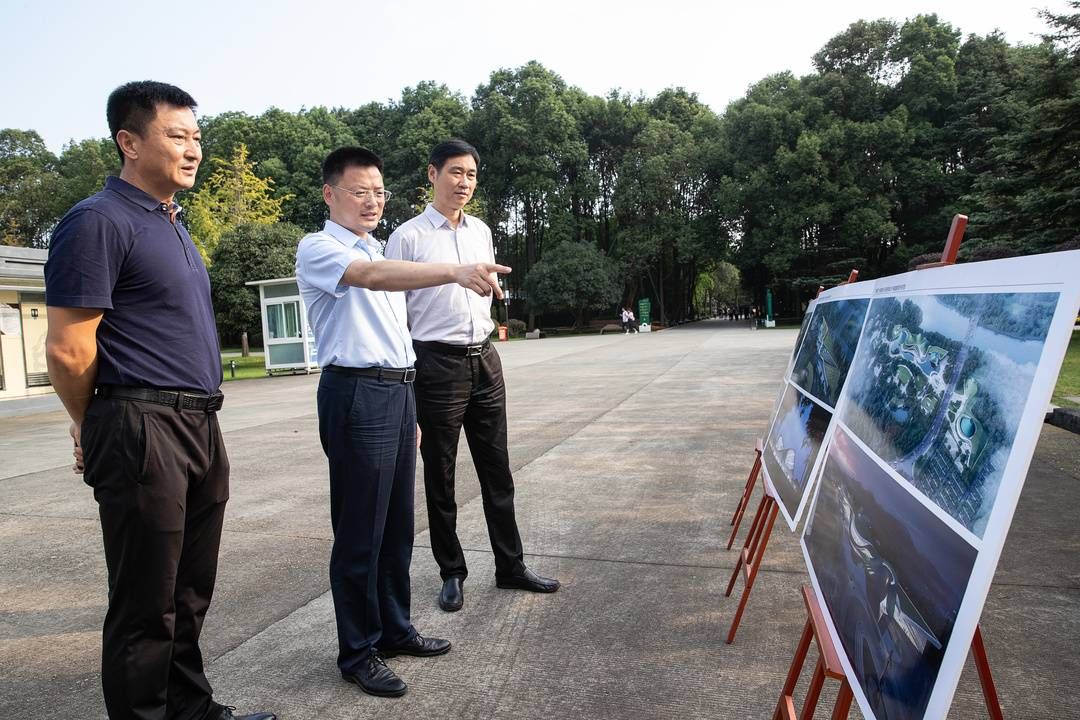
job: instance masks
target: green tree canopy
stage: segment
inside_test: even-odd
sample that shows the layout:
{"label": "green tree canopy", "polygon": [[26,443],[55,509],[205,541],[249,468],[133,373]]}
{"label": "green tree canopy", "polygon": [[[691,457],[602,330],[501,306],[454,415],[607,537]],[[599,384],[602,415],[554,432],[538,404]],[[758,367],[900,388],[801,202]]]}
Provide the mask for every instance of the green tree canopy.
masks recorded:
{"label": "green tree canopy", "polygon": [[215,169],[185,206],[186,221],[193,240],[208,265],[213,262],[216,246],[226,231],[243,224],[255,224],[270,225],[278,222],[282,215],[282,206],[289,196],[273,197],[273,179],[258,177],[254,172],[254,163],[248,161],[248,150],[243,142],[236,146],[229,161],[211,158]]}
{"label": "green tree canopy", "polygon": [[527,275],[525,286],[529,305],[538,312],[553,311],[569,311],[575,314],[575,326],[582,325],[586,311],[592,309],[600,309],[613,304],[619,300],[620,288],[613,263],[591,243],[562,242],[550,251]]}
{"label": "green tree canopy", "polygon": [[62,186],[56,167],[57,159],[47,148],[37,132],[11,129],[0,130],[0,244],[33,247],[46,247],[50,229],[57,219],[57,198]]}
{"label": "green tree canopy", "polygon": [[[1080,0],[1068,0],[1068,14],[1039,13],[1048,25],[1042,44],[1010,44],[999,34],[965,36],[945,19],[928,13],[904,20],[864,18],[823,42],[806,76],[783,72],[763,78],[719,114],[700,102],[692,89],[670,87],[653,96],[589,95],[538,62],[496,70],[467,98],[435,82],[419,82],[395,99],[349,108],[314,108],[293,112],[272,108],[258,116],[232,111],[202,120],[205,159],[188,205],[191,226],[212,242],[229,224],[275,217],[313,231],[325,217],[319,169],[328,152],[347,143],[367,146],[384,158],[386,184],[394,193],[376,235],[383,238],[427,200],[426,164],[431,146],[454,135],[464,137],[481,151],[480,184],[471,210],[491,226],[497,257],[516,269],[506,280],[511,291],[521,290],[530,270],[566,244],[590,245],[615,266],[622,301],[648,296],[662,322],[690,318],[718,262],[734,263],[754,305],[762,305],[766,288],[773,290],[778,315],[797,315],[819,286],[841,282],[854,267],[867,279],[902,270],[926,252],[938,252],[954,212],[972,218],[961,260],[1044,251],[1080,234]],[[0,140],[0,241],[42,246],[52,225],[70,205],[99,188],[103,176],[116,168],[109,139],[70,144],[57,158],[29,131],[7,130]],[[263,199],[281,203],[251,217],[232,213],[245,192],[218,192],[226,165]],[[243,163],[235,162],[241,145],[249,151]]]}
{"label": "green tree canopy", "polygon": [[223,338],[234,340],[242,333],[257,331],[261,326],[258,292],[257,288],[245,286],[245,282],[294,276],[296,248],[304,233],[299,227],[288,223],[269,224],[245,223],[228,228],[221,237],[215,248],[213,261],[209,268],[212,296],[219,332]]}

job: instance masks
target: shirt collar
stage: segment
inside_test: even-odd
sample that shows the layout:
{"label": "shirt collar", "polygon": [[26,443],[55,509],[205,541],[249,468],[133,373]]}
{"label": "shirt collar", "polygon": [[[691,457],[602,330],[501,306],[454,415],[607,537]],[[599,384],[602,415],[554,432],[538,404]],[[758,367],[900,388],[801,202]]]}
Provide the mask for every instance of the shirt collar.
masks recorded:
{"label": "shirt collar", "polygon": [[[449,223],[449,220],[429,203],[422,214],[428,221],[431,225],[433,229],[437,229],[445,225],[452,228]],[[458,227],[468,227],[468,215],[461,211],[461,220]]]}
{"label": "shirt collar", "polygon": [[343,245],[347,247],[353,247],[362,242],[369,250],[378,251],[379,247],[373,236],[369,232],[367,242],[361,236],[357,235],[350,230],[329,219],[325,221],[324,231]]}
{"label": "shirt collar", "polygon": [[[111,190],[148,211],[160,210],[163,204],[141,189],[117,176],[109,176],[106,181],[105,188]],[[173,202],[171,208],[178,213],[181,209],[177,203]]]}

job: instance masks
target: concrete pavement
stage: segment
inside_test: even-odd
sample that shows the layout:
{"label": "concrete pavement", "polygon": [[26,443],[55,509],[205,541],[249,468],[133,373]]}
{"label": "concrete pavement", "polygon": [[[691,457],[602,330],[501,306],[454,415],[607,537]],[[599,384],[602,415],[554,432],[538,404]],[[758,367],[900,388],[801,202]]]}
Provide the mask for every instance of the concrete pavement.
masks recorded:
{"label": "concrete pavement", "polygon": [[[470,568],[463,611],[449,615],[436,608],[439,577],[429,550],[421,483],[417,484],[417,532],[413,566],[413,621],[422,633],[452,639],[452,653],[435,659],[396,658],[390,662],[411,688],[400,700],[370,698],[339,679],[334,663],[336,646],[327,572],[330,538],[325,460],[318,443],[314,399],[317,376],[292,376],[229,383],[221,419],[234,471],[216,595],[204,631],[203,646],[218,700],[246,709],[273,708],[283,720],[318,718],[513,718],[529,716],[596,718],[757,718],[771,715],[805,617],[797,589],[807,579],[796,536],[777,526],[736,643],[723,643],[736,601],[722,596],[737,555],[724,550],[732,511],[748,470],[754,439],[763,432],[795,335],[708,321],[651,334],[569,337],[499,345],[508,381],[511,459],[516,478],[518,517],[529,565],[564,582],[558,594],[543,596],[495,589],[479,493],[464,441],[459,466],[459,530]],[[62,410],[0,418],[0,718],[104,718],[97,670],[107,586],[96,509],[89,489],[68,470],[70,452]],[[1080,437],[1046,425],[981,623],[1007,717],[1059,717],[1080,708],[1080,540],[1072,510],[1080,505]],[[986,718],[977,679],[968,663],[950,718]]]}

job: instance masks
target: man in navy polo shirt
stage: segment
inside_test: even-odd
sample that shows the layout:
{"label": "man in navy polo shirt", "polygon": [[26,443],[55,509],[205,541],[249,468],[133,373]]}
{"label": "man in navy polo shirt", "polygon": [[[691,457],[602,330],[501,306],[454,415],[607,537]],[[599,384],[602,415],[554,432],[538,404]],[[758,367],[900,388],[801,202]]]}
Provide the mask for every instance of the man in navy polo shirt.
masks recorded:
{"label": "man in navy polo shirt", "polygon": [[[51,381],[71,418],[77,466],[98,502],[108,574],[109,604],[103,628],[102,679],[106,708],[112,720],[234,720],[233,709],[214,702],[197,642],[214,587],[223,516],[228,494],[229,465],[216,415],[222,374],[207,272],[184,226],[178,220],[174,193],[192,187],[202,154],[193,98],[175,86],[146,81],[121,85],[108,98],[107,119],[122,162],[120,177],[109,177],[104,190],[77,204],[62,219],[54,232],[45,271],[48,318],[47,356]],[[251,720],[274,720],[273,713],[239,716]]]}

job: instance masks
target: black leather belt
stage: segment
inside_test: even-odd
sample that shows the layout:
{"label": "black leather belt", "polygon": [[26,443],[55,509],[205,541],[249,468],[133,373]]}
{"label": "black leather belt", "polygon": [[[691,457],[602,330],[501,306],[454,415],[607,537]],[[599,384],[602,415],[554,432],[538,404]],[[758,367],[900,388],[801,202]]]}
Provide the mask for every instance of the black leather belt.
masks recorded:
{"label": "black leather belt", "polygon": [[469,357],[474,357],[482,355],[485,350],[490,346],[490,341],[486,340],[482,343],[474,345],[457,345],[431,341],[425,341],[413,340],[414,346],[435,352],[445,354]]}
{"label": "black leather belt", "polygon": [[143,401],[175,408],[181,410],[201,411],[207,413],[214,413],[221,409],[224,397],[222,393],[204,394],[133,386],[111,385],[101,385],[96,388],[96,395],[104,399],[119,399]]}
{"label": "black leather belt", "polygon": [[393,382],[414,383],[416,372],[414,368],[352,367],[329,365],[323,369],[331,372],[353,376],[375,377],[384,380]]}

